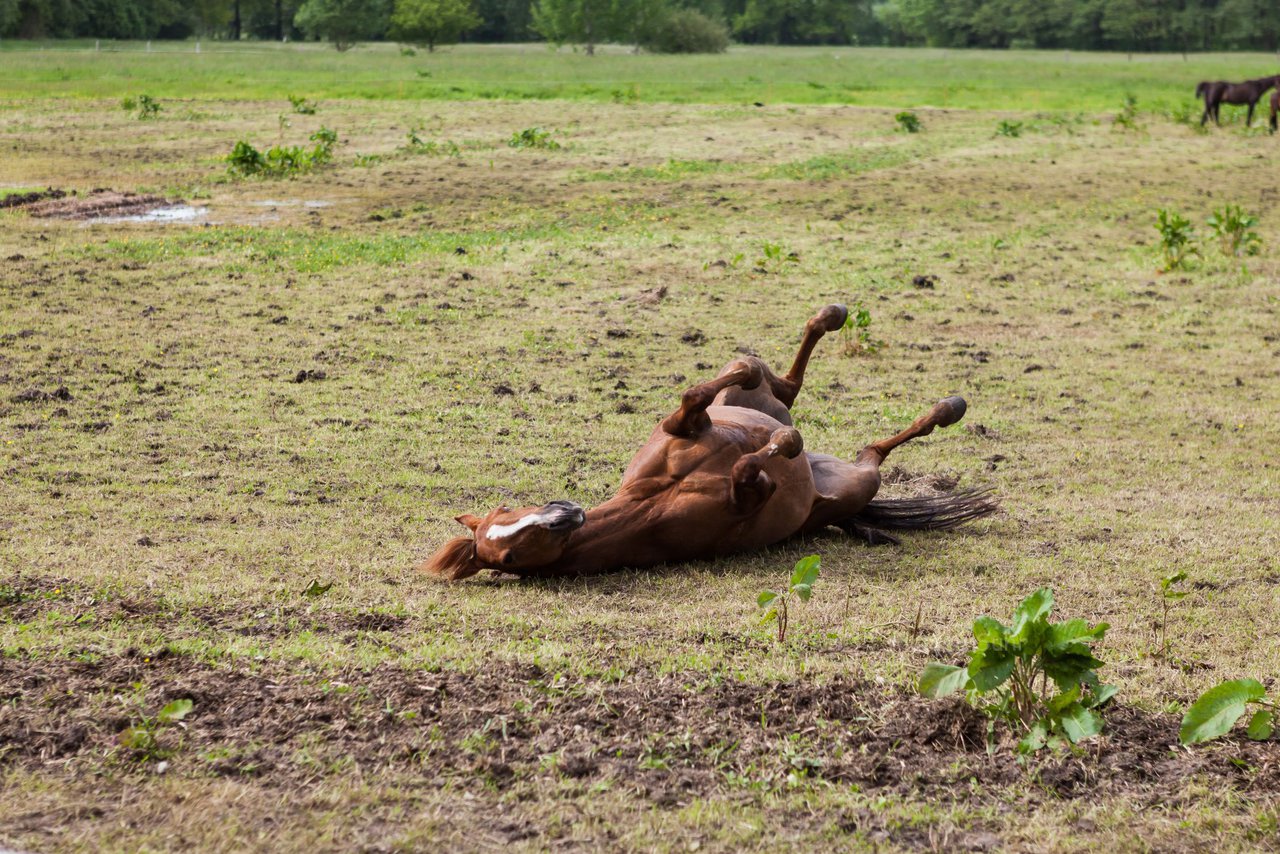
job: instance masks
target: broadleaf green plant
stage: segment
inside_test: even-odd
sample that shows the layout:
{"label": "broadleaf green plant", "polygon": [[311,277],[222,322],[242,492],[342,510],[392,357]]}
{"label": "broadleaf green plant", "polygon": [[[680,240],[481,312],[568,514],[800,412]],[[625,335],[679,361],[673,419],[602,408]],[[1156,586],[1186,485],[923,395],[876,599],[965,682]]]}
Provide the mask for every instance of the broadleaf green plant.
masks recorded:
{"label": "broadleaf green plant", "polygon": [[172,752],[162,748],[159,741],[159,735],[162,729],[179,722],[193,710],[193,701],[189,699],[178,699],[167,704],[154,716],[142,716],[139,721],[126,729],[120,734],[119,739],[122,746],[134,751],[135,757],[142,759],[163,759]]}
{"label": "broadleaf green plant", "polygon": [[1156,226],[1160,234],[1160,246],[1164,263],[1163,270],[1167,272],[1178,269],[1184,269],[1191,256],[1200,254],[1194,244],[1195,234],[1191,222],[1176,212],[1165,209],[1158,209]]}
{"label": "broadleaf green plant", "polygon": [[922,124],[917,114],[911,111],[903,111],[895,115],[895,120],[899,132],[914,134],[922,131]]}
{"label": "broadleaf green plant", "polygon": [[874,353],[884,344],[872,336],[870,330],[872,319],[871,313],[860,302],[852,306],[840,331],[844,355],[849,356]]}
{"label": "broadleaf green plant", "polygon": [[1213,232],[1223,253],[1232,257],[1257,254],[1261,247],[1261,238],[1256,232],[1258,218],[1244,212],[1240,206],[1229,204],[1212,212],[1207,220],[1207,224]]}
{"label": "broadleaf green plant", "polygon": [[1186,571],[1179,571],[1162,578],[1160,584],[1162,600],[1162,611],[1159,629],[1160,645],[1155,654],[1160,657],[1164,657],[1168,655],[1170,649],[1167,637],[1167,627],[1169,611],[1172,604],[1186,597],[1191,592],[1177,589],[1177,585],[1187,579]]}
{"label": "broadleaf green plant", "polygon": [[1251,678],[1243,678],[1224,682],[1206,691],[1186,710],[1179,735],[1182,744],[1192,744],[1211,740],[1225,735],[1248,710],[1250,704],[1262,706],[1252,714],[1245,733],[1251,740],[1264,740],[1271,737],[1277,716],[1280,712],[1280,701],[1268,698],[1266,688],[1259,682]]}
{"label": "broadleaf green plant", "polygon": [[800,559],[795,565],[786,589],[782,592],[767,590],[760,593],[757,598],[757,606],[765,612],[762,619],[762,624],[777,621],[778,642],[784,642],[789,624],[789,603],[798,598],[802,602],[809,601],[820,570],[821,556],[814,554]]}
{"label": "broadleaf green plant", "polygon": [[[973,631],[977,646],[964,667],[930,662],[919,679],[919,690],[927,697],[942,697],[964,690],[993,723],[988,735],[993,737],[996,722],[1003,722],[1021,737],[1017,747],[1021,754],[1075,743],[1101,732],[1103,721],[1096,709],[1114,697],[1116,688],[1101,683],[1095,670],[1104,664],[1093,655],[1092,643],[1102,640],[1109,625],[1103,622],[1093,627],[1080,618],[1053,624],[1048,619],[1054,603],[1052,591],[1042,587],[1023,600],[1015,610],[1011,627],[985,615],[974,622]],[[1049,684],[1057,688],[1051,695]]]}

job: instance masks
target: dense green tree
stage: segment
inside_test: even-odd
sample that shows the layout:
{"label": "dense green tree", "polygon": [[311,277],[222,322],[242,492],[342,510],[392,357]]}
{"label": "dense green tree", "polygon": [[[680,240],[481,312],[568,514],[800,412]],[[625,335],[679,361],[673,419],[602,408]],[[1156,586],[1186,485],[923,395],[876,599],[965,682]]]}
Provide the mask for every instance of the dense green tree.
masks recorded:
{"label": "dense green tree", "polygon": [[340,51],[345,51],[362,40],[375,39],[384,35],[388,27],[389,9],[387,0],[306,0],[294,16],[294,24],[310,38],[328,40]]}
{"label": "dense green tree", "polygon": [[[532,8],[532,24],[534,29],[553,44],[582,44],[587,55],[592,55],[598,43],[622,40],[633,33],[630,24],[631,3],[626,0],[538,0]],[[645,0],[633,0],[641,4]]]}
{"label": "dense green tree", "polygon": [[472,9],[468,0],[395,0],[395,8],[390,20],[389,36],[395,40],[422,45],[432,52],[437,44],[455,44],[462,32],[480,25],[480,19]]}

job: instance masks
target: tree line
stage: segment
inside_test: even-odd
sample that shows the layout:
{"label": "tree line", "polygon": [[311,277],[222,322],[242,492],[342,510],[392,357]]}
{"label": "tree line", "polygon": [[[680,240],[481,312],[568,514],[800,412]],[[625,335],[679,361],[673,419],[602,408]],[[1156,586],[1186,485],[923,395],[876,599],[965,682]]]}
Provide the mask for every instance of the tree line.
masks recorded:
{"label": "tree line", "polygon": [[728,43],[811,45],[875,45],[1149,51],[1280,50],[1280,0],[0,0],[0,38],[243,39],[327,39],[339,46],[366,40],[393,40],[431,45],[455,41],[502,42],[546,41],[590,45],[608,42],[641,44],[663,26],[680,38],[691,28],[705,40],[673,41],[674,46]]}

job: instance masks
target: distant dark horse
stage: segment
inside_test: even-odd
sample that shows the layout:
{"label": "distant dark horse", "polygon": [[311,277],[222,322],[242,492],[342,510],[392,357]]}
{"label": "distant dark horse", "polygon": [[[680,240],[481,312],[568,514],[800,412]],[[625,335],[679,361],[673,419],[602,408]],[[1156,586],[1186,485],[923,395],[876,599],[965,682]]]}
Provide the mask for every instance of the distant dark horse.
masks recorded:
{"label": "distant dark horse", "polygon": [[1280,76],[1273,76],[1237,83],[1231,83],[1223,81],[1206,81],[1199,83],[1196,89],[1196,95],[1204,99],[1205,107],[1201,123],[1203,127],[1211,115],[1216,125],[1220,125],[1219,114],[1220,104],[1225,103],[1235,105],[1248,105],[1247,126],[1251,126],[1252,118],[1256,104],[1266,92],[1280,83]]}

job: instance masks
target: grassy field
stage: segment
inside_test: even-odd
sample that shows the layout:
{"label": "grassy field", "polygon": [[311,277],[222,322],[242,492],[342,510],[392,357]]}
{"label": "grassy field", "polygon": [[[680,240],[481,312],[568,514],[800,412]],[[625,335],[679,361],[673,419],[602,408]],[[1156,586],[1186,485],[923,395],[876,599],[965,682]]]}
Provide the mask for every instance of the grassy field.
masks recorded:
{"label": "grassy field", "polygon": [[117,98],[126,93],[146,92],[156,97],[225,100],[279,98],[284,92],[334,99],[419,100],[532,100],[565,99],[628,103],[821,104],[1009,110],[1101,111],[1118,108],[1127,94],[1151,108],[1165,109],[1191,102],[1196,82],[1206,79],[1244,79],[1276,74],[1280,64],[1271,54],[1137,54],[1133,56],[1061,51],[969,51],[846,47],[794,48],[735,47],[722,56],[640,56],[627,47],[605,46],[593,57],[566,49],[556,52],[543,45],[486,46],[468,45],[404,56],[397,45],[372,43],[341,54],[322,44],[297,45],[201,43],[199,55],[194,42],[156,43],[148,54],[145,44],[79,42],[8,42],[0,43],[0,60],[7,71],[0,80],[0,99],[33,97]]}
{"label": "grassy field", "polygon": [[[384,46],[341,55],[311,47],[173,54],[16,51],[5,45],[0,93],[0,189],[134,190],[180,197],[205,210],[193,223],[66,221],[0,209],[0,738],[0,843],[26,850],[602,850],[1277,850],[1280,819],[1280,744],[1235,740],[1187,751],[1175,743],[1181,709],[1210,684],[1248,674],[1274,683],[1280,652],[1280,473],[1275,415],[1280,409],[1280,183],[1275,139],[1237,124],[1205,133],[1166,112],[1202,78],[1263,73],[1269,57],[1121,57],[857,50],[744,50],[692,60],[472,47],[407,58]],[[833,300],[868,308],[878,352],[847,357],[834,337],[819,346],[795,419],[809,449],[850,456],[953,392],[969,399],[967,421],[894,452],[891,494],[921,489],[937,474],[998,492],[1004,513],[960,532],[906,536],[902,546],[871,548],[834,533],[742,558],[545,584],[486,575],[452,587],[431,583],[412,568],[458,528],[455,514],[568,498],[590,505],[610,496],[629,458],[682,392],[745,349],[785,366],[807,316]],[[1105,734],[1072,753],[1016,762],[1007,743],[988,756],[982,720],[961,703],[915,698],[912,681],[928,660],[959,661],[977,615],[1007,617],[1018,599],[1049,584],[1061,616],[1109,622],[1103,676],[1121,688]],[[1229,259],[1209,240],[1187,271],[1159,273],[1155,209],[1177,209],[1198,224],[1225,202],[1260,216],[1261,254]],[[230,179],[223,159],[237,141],[301,143],[322,124],[340,132],[333,163],[295,180]],[[754,599],[808,553],[822,555],[822,578],[783,645],[759,625]],[[1171,653],[1159,656],[1160,578],[1179,569],[1191,576],[1167,619]],[[160,117],[141,122],[118,107],[124,94],[159,96]],[[556,150],[510,148],[507,139],[531,126],[550,130]],[[898,133],[895,112],[924,104],[972,109],[920,109],[921,134]],[[1126,90],[1140,90],[1135,128],[1112,121]],[[194,704],[182,723],[155,723],[161,706],[181,698]],[[1017,89],[984,112],[998,74],[1012,73]],[[288,93],[320,98],[317,115],[292,114]],[[144,750],[120,743],[127,731],[155,734]]]}

